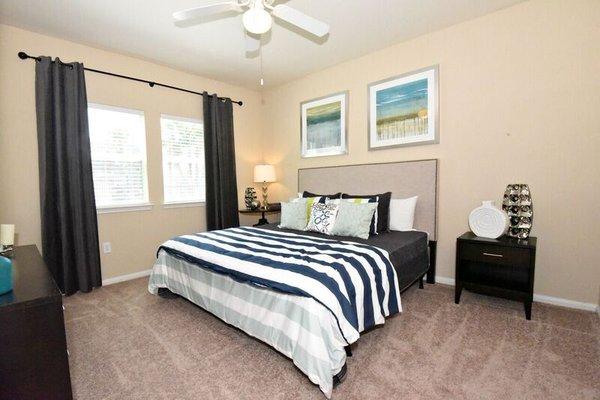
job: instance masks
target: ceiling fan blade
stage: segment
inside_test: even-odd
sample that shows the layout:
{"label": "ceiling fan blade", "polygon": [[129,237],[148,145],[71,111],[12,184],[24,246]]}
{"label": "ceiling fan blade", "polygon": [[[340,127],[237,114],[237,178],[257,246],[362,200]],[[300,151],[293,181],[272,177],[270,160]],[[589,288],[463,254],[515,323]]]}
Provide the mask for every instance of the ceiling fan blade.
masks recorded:
{"label": "ceiling fan blade", "polygon": [[305,14],[286,5],[280,4],[273,7],[273,15],[310,33],[321,38],[329,33],[329,25]]}
{"label": "ceiling fan blade", "polygon": [[204,6],[196,7],[180,11],[173,13],[173,18],[177,24],[177,22],[185,22],[191,20],[197,20],[203,18],[212,16],[231,11],[243,11],[237,1],[231,1],[229,2],[224,2],[206,5]]}
{"label": "ceiling fan blade", "polygon": [[245,32],[245,49],[246,53],[254,53],[260,51],[261,39],[260,35],[258,35],[252,34],[246,31]]}

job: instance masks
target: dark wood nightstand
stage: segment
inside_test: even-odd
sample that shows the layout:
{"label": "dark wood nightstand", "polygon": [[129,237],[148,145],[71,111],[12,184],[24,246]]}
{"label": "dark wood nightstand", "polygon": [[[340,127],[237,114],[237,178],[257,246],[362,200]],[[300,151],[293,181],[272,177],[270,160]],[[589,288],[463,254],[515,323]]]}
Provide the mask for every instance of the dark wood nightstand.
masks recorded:
{"label": "dark wood nightstand", "polygon": [[505,236],[497,239],[490,239],[478,237],[470,232],[464,234],[457,239],[456,260],[456,270],[455,303],[459,304],[461,293],[463,288],[471,291],[493,296],[524,302],[526,318],[531,320],[531,308],[533,300],[535,261],[537,239],[533,236],[526,239],[518,239]]}
{"label": "dark wood nightstand", "polygon": [[241,214],[251,214],[262,215],[257,224],[252,225],[254,226],[259,226],[264,225],[269,223],[266,217],[266,214],[276,214],[281,212],[281,206],[279,202],[274,204],[269,204],[268,209],[262,208],[263,207],[254,210],[250,209],[240,209],[239,212]]}

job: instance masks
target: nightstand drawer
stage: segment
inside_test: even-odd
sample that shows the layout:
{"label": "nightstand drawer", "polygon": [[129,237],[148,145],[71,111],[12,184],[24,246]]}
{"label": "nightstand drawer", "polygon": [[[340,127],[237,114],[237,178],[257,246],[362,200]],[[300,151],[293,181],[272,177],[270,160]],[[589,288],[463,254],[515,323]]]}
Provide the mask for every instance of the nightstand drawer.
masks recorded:
{"label": "nightstand drawer", "polygon": [[505,265],[519,266],[528,267],[530,263],[530,253],[527,249],[481,244],[461,243],[460,258],[467,260],[482,262]]}

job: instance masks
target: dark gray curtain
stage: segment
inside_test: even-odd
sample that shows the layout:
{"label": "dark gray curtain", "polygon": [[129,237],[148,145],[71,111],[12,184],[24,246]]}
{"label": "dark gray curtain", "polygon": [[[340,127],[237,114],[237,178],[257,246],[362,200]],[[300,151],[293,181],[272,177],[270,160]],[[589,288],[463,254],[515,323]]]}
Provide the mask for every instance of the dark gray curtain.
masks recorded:
{"label": "dark gray curtain", "polygon": [[96,211],[93,182],[87,111],[87,99],[83,65],[79,63],[64,64],[57,58],[54,62],[48,57],[43,57],[36,64],[36,97],[42,237],[44,259],[62,292],[69,295],[78,291],[89,292],[94,287],[101,286],[101,272]]}
{"label": "dark gray curtain", "polygon": [[238,204],[235,157],[233,117],[232,103],[230,99],[219,99],[216,94],[210,95],[204,91],[203,98],[204,120],[205,162],[206,184],[206,212],[207,230],[222,229],[239,226]]}

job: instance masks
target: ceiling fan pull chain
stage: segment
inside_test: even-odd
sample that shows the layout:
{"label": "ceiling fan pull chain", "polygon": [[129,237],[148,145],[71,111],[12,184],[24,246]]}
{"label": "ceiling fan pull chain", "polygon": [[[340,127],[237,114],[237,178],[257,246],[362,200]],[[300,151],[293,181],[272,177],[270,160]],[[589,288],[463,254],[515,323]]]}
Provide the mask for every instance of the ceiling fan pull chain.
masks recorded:
{"label": "ceiling fan pull chain", "polygon": [[263,86],[264,86],[264,82],[263,65],[263,53],[261,50],[260,55],[260,85]]}

